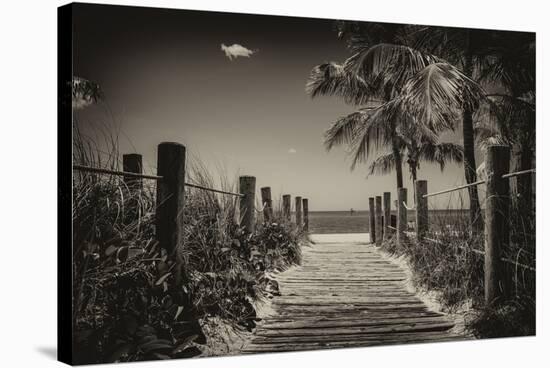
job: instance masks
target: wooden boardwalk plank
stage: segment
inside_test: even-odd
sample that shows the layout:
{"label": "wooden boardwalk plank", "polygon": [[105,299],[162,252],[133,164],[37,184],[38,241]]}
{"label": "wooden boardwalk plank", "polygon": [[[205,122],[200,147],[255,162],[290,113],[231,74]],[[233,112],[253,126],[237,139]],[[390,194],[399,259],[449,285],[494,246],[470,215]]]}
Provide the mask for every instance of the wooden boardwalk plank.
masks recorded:
{"label": "wooden boardwalk plank", "polygon": [[425,304],[406,288],[407,275],[404,270],[387,259],[374,245],[357,242],[338,242],[338,236],[331,236],[331,242],[318,243],[304,249],[302,265],[283,272],[276,277],[281,294],[271,301],[272,312],[260,322],[252,340],[244,349],[244,353],[293,351],[347,347],[371,346],[385,344],[412,343],[456,340],[462,338],[449,332],[454,326],[453,321],[443,314],[429,310]]}

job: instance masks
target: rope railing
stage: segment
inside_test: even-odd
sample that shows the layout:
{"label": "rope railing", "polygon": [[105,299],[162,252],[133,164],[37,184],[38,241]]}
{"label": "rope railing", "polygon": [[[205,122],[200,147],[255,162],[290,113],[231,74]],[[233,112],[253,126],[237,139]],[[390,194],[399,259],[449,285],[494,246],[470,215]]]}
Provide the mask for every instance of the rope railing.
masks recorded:
{"label": "rope railing", "polygon": [[502,178],[507,178],[514,177],[526,174],[532,173],[536,173],[536,169],[531,169],[527,170],[519,171],[503,175]]}
{"label": "rope railing", "polygon": [[191,187],[198,189],[212,192],[229,195],[240,197],[243,197],[243,194],[232,192],[226,191],[210,188],[195,184],[187,183],[186,181],[185,185]]}
{"label": "rope railing", "polygon": [[[529,270],[533,272],[536,272],[536,268],[524,264],[510,259],[508,258],[502,257],[499,259],[503,262],[516,266]],[[484,251],[463,246],[458,245],[456,246],[464,250],[473,252],[474,253],[480,255],[485,255]],[[429,238],[424,236],[424,240],[426,240],[433,243],[439,244],[443,244],[445,242],[438,240]]]}
{"label": "rope railing", "polygon": [[[536,272],[536,268],[510,259],[508,258],[502,257],[500,260],[506,263],[526,269],[533,272]],[[457,245],[461,249],[472,252],[479,255],[485,255],[484,251],[480,250]],[[424,237],[423,239],[430,242],[438,244],[444,244],[444,242],[440,240]],[[405,234],[409,236],[414,236],[417,235],[413,232],[406,231]],[[397,232],[397,228],[391,226],[387,227]]]}
{"label": "rope railing", "polygon": [[429,197],[447,193],[452,192],[459,190],[464,189],[482,184],[486,182],[485,180],[481,180],[469,184],[463,185],[456,187],[440,191],[431,193],[429,193],[423,196],[423,198],[427,198]]}
{"label": "rope railing", "polygon": [[[397,248],[407,247],[410,239],[415,238],[418,245],[436,243],[460,248],[483,257],[485,278],[484,283],[484,291],[485,303],[489,305],[503,295],[502,283],[508,282],[504,278],[509,276],[502,274],[499,270],[499,264],[505,264],[516,267],[516,273],[519,269],[536,272],[534,255],[520,258],[524,250],[513,249],[509,246],[514,246],[511,230],[512,226],[510,212],[513,198],[510,185],[499,185],[511,178],[536,173],[536,168],[511,172],[510,167],[511,150],[509,146],[493,145],[487,147],[485,160],[487,175],[484,179],[435,192],[429,193],[427,180],[414,180],[414,202],[412,207],[407,206],[407,188],[398,188],[396,205],[397,209],[396,222],[395,226],[388,226],[389,222],[381,221],[382,211],[379,205],[380,196],[376,196],[376,208],[374,196],[369,198],[370,225],[371,241],[378,245],[382,245],[382,239],[388,239],[389,228],[395,235]],[[468,188],[486,183],[485,208],[483,214],[485,220],[482,229],[473,218],[470,225],[471,232],[470,236],[484,234],[483,249],[473,249],[470,244],[454,241],[445,244],[449,239],[443,238],[439,232],[430,232],[430,221],[428,199],[427,198]],[[408,211],[415,210],[415,227],[414,232],[409,231]],[[384,219],[389,219],[391,209],[389,204],[384,206]],[[458,236],[452,232],[452,237]]]}
{"label": "rope railing", "polygon": [[162,180],[162,176],[151,175],[122,171],[118,171],[102,168],[93,167],[81,165],[77,165],[73,165],[73,170],[96,173],[112,175],[119,176],[123,176],[137,178],[157,180]]}
{"label": "rope railing", "polygon": [[[464,189],[486,183],[486,180],[480,180],[475,182],[440,191],[436,192],[430,193],[423,195],[423,198],[427,198],[429,197],[447,193],[459,190]],[[530,169],[528,170],[524,170],[510,173],[503,175],[502,176],[503,180],[505,178],[509,178],[516,177],[522,175],[534,173],[536,172],[536,169]]]}
{"label": "rope railing", "polygon": [[[164,178],[162,176],[142,174],[125,171],[118,171],[109,169],[92,167],[88,166],[80,165],[73,165],[73,170],[111,175],[128,177],[146,179],[157,180],[161,180]],[[191,183],[186,182],[185,186],[217,193],[231,195],[240,197],[244,196],[242,194],[210,188],[203,186]]]}

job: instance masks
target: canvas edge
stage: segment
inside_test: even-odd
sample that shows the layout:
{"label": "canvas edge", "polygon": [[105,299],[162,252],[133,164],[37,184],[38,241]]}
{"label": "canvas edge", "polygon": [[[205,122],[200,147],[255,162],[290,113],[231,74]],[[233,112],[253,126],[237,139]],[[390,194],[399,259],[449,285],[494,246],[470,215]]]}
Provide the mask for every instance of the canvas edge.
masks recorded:
{"label": "canvas edge", "polygon": [[72,287],[72,227],[71,212],[72,190],[72,154],[68,155],[67,152],[72,152],[72,105],[66,101],[70,101],[71,88],[72,72],[73,67],[72,60],[73,47],[72,43],[73,33],[72,27],[73,9],[73,4],[67,4],[57,8],[57,55],[58,59],[57,82],[57,102],[58,114],[57,137],[57,150],[58,218],[57,232],[58,250],[58,281],[57,300],[58,304],[57,321],[57,360],[70,365],[73,364]]}

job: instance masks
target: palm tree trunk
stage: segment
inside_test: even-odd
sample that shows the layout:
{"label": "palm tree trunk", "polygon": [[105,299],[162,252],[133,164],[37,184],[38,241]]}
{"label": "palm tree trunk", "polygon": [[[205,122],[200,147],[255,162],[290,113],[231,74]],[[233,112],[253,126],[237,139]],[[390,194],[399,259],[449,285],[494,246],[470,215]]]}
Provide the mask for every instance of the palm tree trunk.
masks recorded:
{"label": "palm tree trunk", "polygon": [[[466,182],[469,184],[477,181],[475,154],[473,122],[473,112],[469,109],[464,109],[463,114],[463,132],[464,154],[464,165]],[[483,233],[483,219],[481,211],[477,186],[471,186],[468,188],[470,203],[470,207],[469,211],[470,217],[470,224],[472,235],[478,235]],[[473,70],[473,59],[469,49],[469,42],[466,48],[464,70],[465,75],[471,78]]]}
{"label": "palm tree trunk", "polygon": [[[464,111],[463,118],[464,159],[465,179],[468,184],[477,181],[476,166],[474,149],[473,120],[471,111],[470,111]],[[470,225],[473,234],[481,234],[483,230],[483,219],[481,213],[477,186],[471,186],[468,188],[470,203]]]}
{"label": "palm tree trunk", "polygon": [[417,201],[416,200],[416,186],[415,184],[417,180],[417,163],[414,163],[412,167],[411,168],[411,176],[413,183],[413,195],[414,203],[416,206]]}
{"label": "palm tree trunk", "polygon": [[401,154],[399,148],[399,139],[398,137],[394,135],[392,139],[392,153],[394,157],[395,163],[396,174],[397,184],[397,188],[402,188],[403,186],[402,160]]}

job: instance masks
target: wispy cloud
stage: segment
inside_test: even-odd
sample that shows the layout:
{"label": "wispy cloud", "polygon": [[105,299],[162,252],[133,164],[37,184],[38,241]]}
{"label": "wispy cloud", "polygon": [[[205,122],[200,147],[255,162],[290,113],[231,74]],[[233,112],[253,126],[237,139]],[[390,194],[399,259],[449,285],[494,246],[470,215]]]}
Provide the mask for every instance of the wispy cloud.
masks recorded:
{"label": "wispy cloud", "polygon": [[260,50],[251,50],[239,44],[234,44],[230,46],[226,46],[226,45],[222,43],[221,46],[221,50],[225,52],[226,57],[228,57],[230,61],[238,57],[245,57],[249,58],[252,55],[258,52]]}
{"label": "wispy cloud", "polygon": [[290,148],[288,151],[289,154],[296,154],[297,152],[297,150],[293,148]]}

